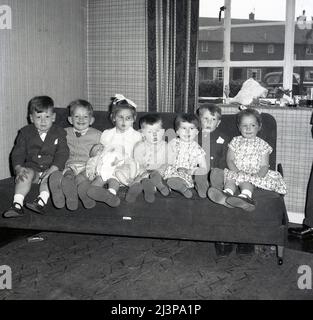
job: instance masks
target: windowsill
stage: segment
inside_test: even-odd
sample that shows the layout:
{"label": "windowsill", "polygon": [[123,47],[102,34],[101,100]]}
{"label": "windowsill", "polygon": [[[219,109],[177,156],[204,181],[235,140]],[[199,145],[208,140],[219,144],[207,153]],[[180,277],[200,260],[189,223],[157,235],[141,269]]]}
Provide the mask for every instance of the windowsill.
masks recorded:
{"label": "windowsill", "polygon": [[[298,111],[298,110],[311,111],[313,110],[311,107],[305,107],[301,106],[295,107],[282,107],[278,105],[254,105],[249,107],[257,109],[259,108],[262,109],[270,109],[281,110]],[[240,104],[231,104],[233,103],[227,104],[219,103],[216,105],[223,107],[232,107],[236,108],[237,107],[239,109]]]}

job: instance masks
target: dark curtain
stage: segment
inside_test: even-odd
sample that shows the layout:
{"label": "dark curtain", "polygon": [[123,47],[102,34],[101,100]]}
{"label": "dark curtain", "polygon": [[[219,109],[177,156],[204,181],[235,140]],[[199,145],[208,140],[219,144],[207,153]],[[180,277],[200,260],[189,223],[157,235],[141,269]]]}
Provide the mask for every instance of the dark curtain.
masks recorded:
{"label": "dark curtain", "polygon": [[158,112],[186,112],[193,113],[195,108],[198,90],[196,77],[197,71],[197,53],[198,31],[199,9],[199,0],[147,0],[148,46],[148,110]]}

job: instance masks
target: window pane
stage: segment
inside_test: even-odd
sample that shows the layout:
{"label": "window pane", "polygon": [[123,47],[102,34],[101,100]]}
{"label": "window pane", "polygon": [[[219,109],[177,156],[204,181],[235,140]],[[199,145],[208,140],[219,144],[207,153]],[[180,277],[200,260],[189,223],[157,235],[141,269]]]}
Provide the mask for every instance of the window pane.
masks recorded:
{"label": "window pane", "polygon": [[232,0],[231,11],[232,20],[231,21],[232,26],[231,33],[231,41],[234,47],[231,53],[231,60],[236,61],[244,61],[279,60],[283,60],[284,56],[285,12],[286,5],[284,0],[257,0],[253,1],[249,0]]}
{"label": "window pane", "polygon": [[311,88],[313,88],[313,67],[296,67],[295,66],[293,75],[294,79],[293,88],[293,95],[300,95],[305,96],[311,93]]}
{"label": "window pane", "polygon": [[222,97],[223,95],[223,68],[199,68],[199,97]]}
{"label": "window pane", "polygon": [[313,23],[312,19],[313,13],[312,0],[296,0],[295,22],[296,20],[295,29],[294,56],[296,60],[313,60]]}
{"label": "window pane", "polygon": [[223,34],[224,21],[221,16],[221,22],[218,17],[219,13],[219,8],[223,5],[223,1],[215,1],[211,2],[206,0],[200,0],[199,21],[199,60],[221,60],[223,56],[223,46],[224,32]]}
{"label": "window pane", "polygon": [[268,98],[274,98],[274,91],[276,87],[282,86],[283,80],[283,68],[271,67],[237,67],[235,68],[230,68],[230,97],[236,96],[241,87],[243,82],[247,80],[248,78],[252,78],[259,82],[262,86],[268,89]]}

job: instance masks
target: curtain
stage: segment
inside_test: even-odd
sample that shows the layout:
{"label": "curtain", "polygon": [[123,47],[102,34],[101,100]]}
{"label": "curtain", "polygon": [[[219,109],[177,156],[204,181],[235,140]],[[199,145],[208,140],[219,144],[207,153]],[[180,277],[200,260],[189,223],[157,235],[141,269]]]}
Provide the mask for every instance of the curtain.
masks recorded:
{"label": "curtain", "polygon": [[184,112],[193,113],[197,102],[197,53],[199,9],[199,0],[147,0],[148,56],[148,110],[152,112]]}

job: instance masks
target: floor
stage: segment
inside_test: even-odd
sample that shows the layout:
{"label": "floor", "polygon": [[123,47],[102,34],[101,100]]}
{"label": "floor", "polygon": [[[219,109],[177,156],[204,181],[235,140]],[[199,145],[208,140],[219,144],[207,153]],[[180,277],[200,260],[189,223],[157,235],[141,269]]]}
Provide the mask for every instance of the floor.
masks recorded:
{"label": "floor", "polygon": [[275,250],[269,246],[258,246],[258,251],[252,254],[239,255],[234,252],[228,257],[219,257],[215,256],[214,243],[203,242],[137,238],[42,232],[43,241],[35,242],[28,241],[28,237],[34,233],[11,232],[11,234],[2,235],[2,245],[0,249],[0,262],[12,267],[12,290],[0,290],[0,300],[42,299],[47,300],[74,300],[79,299],[86,300],[103,299],[108,300],[185,299],[189,300],[286,299],[313,299],[313,290],[300,290],[297,285],[298,274],[297,270],[300,265],[313,266],[313,254],[304,251],[313,248],[308,245],[304,246],[298,241],[288,241],[288,247],[285,251],[284,265],[278,267]]}

